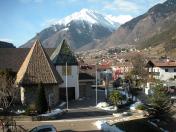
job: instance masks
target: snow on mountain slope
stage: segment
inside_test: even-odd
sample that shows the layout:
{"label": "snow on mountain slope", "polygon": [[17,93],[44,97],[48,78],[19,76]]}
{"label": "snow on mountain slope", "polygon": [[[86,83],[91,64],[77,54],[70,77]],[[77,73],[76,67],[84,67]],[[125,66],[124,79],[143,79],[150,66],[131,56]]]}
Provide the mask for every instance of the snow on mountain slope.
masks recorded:
{"label": "snow on mountain slope", "polygon": [[[54,48],[58,46],[59,42],[63,41],[61,40],[63,39],[67,39],[72,47],[76,49],[77,49],[83,46],[105,38],[111,35],[120,25],[115,16],[109,16],[101,14],[96,11],[87,9],[82,9],[81,11],[77,12],[74,13],[62,19],[49,21],[46,23],[47,27],[48,28],[43,29],[39,34],[40,40],[42,43],[44,47],[50,48]],[[32,44],[35,39],[36,36],[23,45],[20,47],[31,47]]]}
{"label": "snow on mountain slope", "polygon": [[129,15],[122,15],[118,16],[106,15],[106,19],[107,19],[113,22],[123,24],[131,20],[133,17]]}
{"label": "snow on mountain slope", "polygon": [[116,28],[120,25],[116,20],[115,22],[112,18],[111,20],[110,17],[105,16],[107,15],[103,15],[97,12],[97,11],[87,9],[83,9],[79,12],[76,12],[71,15],[64,18],[58,21],[53,22],[52,26],[53,25],[62,25],[66,26],[68,24],[72,21],[85,21],[92,25],[93,24],[101,25],[102,26],[107,27],[113,30],[118,29]]}

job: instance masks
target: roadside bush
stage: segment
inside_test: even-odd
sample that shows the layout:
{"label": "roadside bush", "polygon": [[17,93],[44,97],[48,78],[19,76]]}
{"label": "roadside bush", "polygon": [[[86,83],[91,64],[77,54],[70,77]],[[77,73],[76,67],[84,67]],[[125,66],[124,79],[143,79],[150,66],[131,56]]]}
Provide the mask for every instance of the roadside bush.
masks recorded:
{"label": "roadside bush", "polygon": [[135,108],[138,110],[145,110],[146,109],[145,106],[146,105],[140,104]]}

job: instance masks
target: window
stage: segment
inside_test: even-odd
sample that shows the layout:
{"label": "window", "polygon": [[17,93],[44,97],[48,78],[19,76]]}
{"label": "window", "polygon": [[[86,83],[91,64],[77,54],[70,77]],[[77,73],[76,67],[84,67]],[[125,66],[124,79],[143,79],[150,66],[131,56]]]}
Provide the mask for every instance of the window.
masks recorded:
{"label": "window", "polygon": [[174,69],[174,72],[176,72],[176,69]]}
{"label": "window", "polygon": [[[71,66],[67,66],[67,75],[71,75],[72,73],[72,71]],[[62,66],[62,75],[66,75],[66,66]]]}
{"label": "window", "polygon": [[168,69],[165,69],[165,72],[168,72]]}

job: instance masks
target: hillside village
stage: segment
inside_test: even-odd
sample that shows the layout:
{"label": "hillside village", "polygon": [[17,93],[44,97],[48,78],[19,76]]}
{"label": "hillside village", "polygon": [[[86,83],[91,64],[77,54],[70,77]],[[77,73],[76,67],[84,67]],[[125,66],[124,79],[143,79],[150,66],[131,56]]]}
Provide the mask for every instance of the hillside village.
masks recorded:
{"label": "hillside village", "polygon": [[[158,80],[162,81],[166,91],[169,90],[174,105],[176,93],[175,94],[176,76],[176,61],[166,56],[158,58],[150,58],[147,54],[147,52],[142,52],[134,48],[130,49],[117,49],[117,48],[105,50],[98,50],[76,53],[73,52],[66,40],[63,40],[56,49],[46,49],[42,47],[40,40],[37,39],[30,49],[10,48],[4,48],[0,49],[0,60],[2,63],[0,64],[1,74],[2,78],[5,75],[8,79],[8,74],[14,72],[16,79],[12,82],[16,85],[10,84],[15,89],[15,93],[8,95],[13,97],[11,100],[11,104],[7,105],[2,105],[2,110],[12,109],[13,110],[23,109],[21,114],[26,113],[28,115],[34,115],[38,120],[40,116],[44,119],[44,117],[48,119],[53,118],[58,118],[58,115],[65,106],[67,111],[68,109],[73,106],[69,104],[70,100],[74,105],[74,99],[77,103],[77,107],[81,107],[82,105],[86,105],[84,101],[92,102],[93,105],[97,105],[98,110],[108,106],[101,106],[101,103],[109,102],[111,99],[109,98],[115,89],[119,91],[123,95],[124,93],[124,101],[127,101],[124,105],[118,105],[123,110],[129,102],[128,100],[132,98],[132,103],[139,102],[143,104],[147,103],[147,97],[151,96],[153,91],[152,89],[156,82]],[[47,105],[42,109],[38,109],[35,102],[41,97],[39,89],[44,89],[44,95]],[[8,103],[10,101],[2,102],[6,95],[1,97],[1,103]],[[52,111],[57,108],[59,111],[52,115]],[[14,109],[12,106],[15,101],[15,104],[18,109]],[[96,99],[95,102],[90,101],[90,97]],[[58,107],[58,105],[65,103],[64,107]],[[112,107],[110,111],[114,111],[117,107]],[[42,112],[47,112],[50,112],[46,115]],[[37,113],[43,115],[37,116]],[[7,54],[7,52],[11,52],[11,54]],[[98,91],[102,89],[102,93]],[[7,60],[3,58],[8,58],[8,62]],[[135,91],[136,94],[132,93]],[[8,85],[5,85],[6,88]]]}
{"label": "hillside village", "polygon": [[[165,0],[163,3],[159,2],[159,4],[147,2],[151,7],[141,14],[134,17],[130,16],[122,23],[116,19],[119,17],[106,14],[102,14],[96,11],[83,8],[79,11],[58,20],[52,19],[52,22],[48,21],[49,26],[42,26],[43,30],[36,34],[24,43],[17,46],[16,43],[6,42],[0,39],[0,132],[80,132],[97,132],[101,131],[106,132],[176,132],[176,38],[175,25],[176,11],[176,0]],[[106,6],[106,9],[120,3],[115,1]],[[28,3],[33,2],[42,5],[43,0],[39,1],[27,1]],[[33,27],[26,23],[28,27],[25,31],[30,32]],[[17,35],[24,39],[28,33],[21,35]],[[83,4],[95,2],[85,0]],[[127,0],[124,5],[131,3]],[[66,2],[58,3],[62,6]],[[64,13],[62,9],[61,14],[60,18]],[[31,8],[27,10],[35,10],[35,8]],[[46,18],[46,12],[42,19]],[[52,6],[53,11],[56,5]],[[74,6],[74,1],[70,4]],[[46,6],[51,7],[51,3]],[[19,9],[23,8],[19,5]],[[138,3],[134,2],[132,5]]]}

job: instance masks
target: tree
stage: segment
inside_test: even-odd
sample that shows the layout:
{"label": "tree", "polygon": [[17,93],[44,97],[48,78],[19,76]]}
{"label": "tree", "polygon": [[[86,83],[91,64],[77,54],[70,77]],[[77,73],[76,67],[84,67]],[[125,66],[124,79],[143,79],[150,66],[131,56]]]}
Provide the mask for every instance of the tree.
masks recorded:
{"label": "tree", "polygon": [[36,99],[37,99],[36,102],[36,109],[38,114],[40,114],[45,113],[48,109],[48,104],[46,99],[44,87],[43,87],[42,83],[39,83],[38,88],[38,95]]}
{"label": "tree", "polygon": [[10,70],[2,70],[4,71],[0,71],[0,107],[3,108],[4,111],[6,112],[10,110],[9,108],[13,105],[11,104],[14,104],[17,99],[18,99],[19,91],[17,87],[16,88],[14,84],[15,80],[15,73]]}
{"label": "tree", "polygon": [[148,72],[146,68],[145,69],[146,63],[144,56],[138,54],[136,55],[131,58],[133,66],[133,68],[130,74],[133,75],[133,79],[134,77],[136,87],[140,86],[142,82],[143,83],[146,83],[148,78]]}
{"label": "tree", "polygon": [[128,94],[128,96],[131,96],[133,102],[134,95],[135,97],[137,95],[137,91],[135,87],[134,86],[133,77],[131,73],[127,73],[125,76],[125,84],[126,82],[125,88]]}
{"label": "tree", "polygon": [[123,97],[119,91],[117,90],[115,90],[111,92],[109,98],[112,103],[118,108],[119,103],[122,102],[123,98]]}
{"label": "tree", "polygon": [[168,113],[171,107],[171,101],[169,96],[166,92],[166,91],[161,83],[157,83],[155,87],[153,89],[153,93],[151,97],[149,99],[149,105],[147,105],[147,111],[148,111],[150,116],[158,117],[162,117],[161,116]]}
{"label": "tree", "polygon": [[113,82],[113,87],[115,88],[117,88],[123,85],[121,84],[123,83],[121,78],[120,77],[118,78]]}

